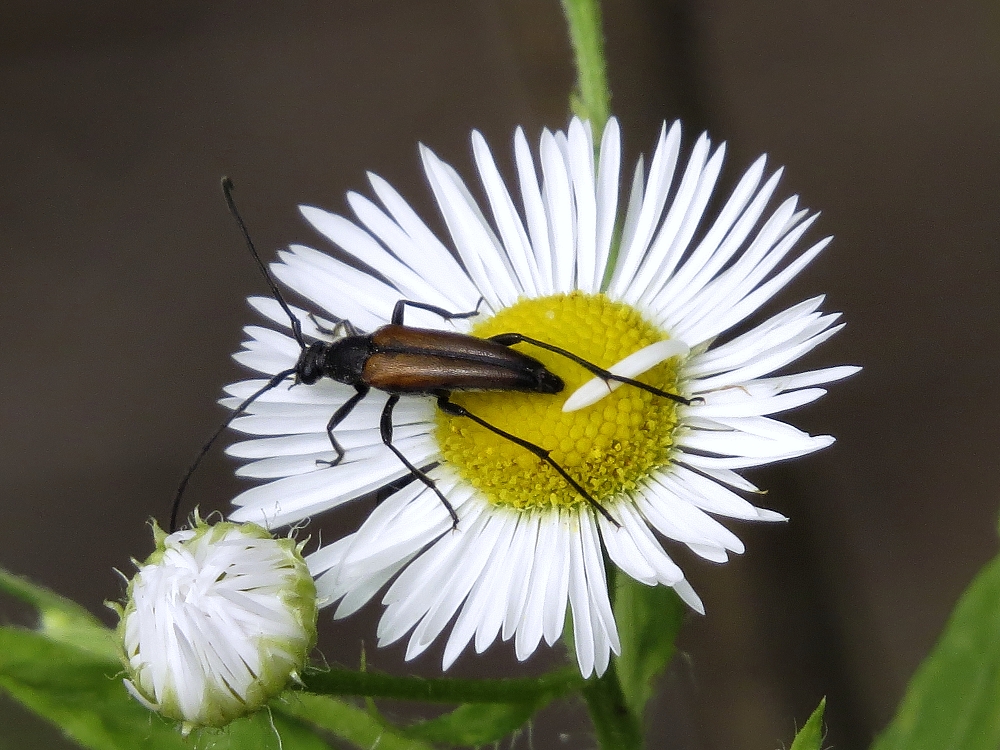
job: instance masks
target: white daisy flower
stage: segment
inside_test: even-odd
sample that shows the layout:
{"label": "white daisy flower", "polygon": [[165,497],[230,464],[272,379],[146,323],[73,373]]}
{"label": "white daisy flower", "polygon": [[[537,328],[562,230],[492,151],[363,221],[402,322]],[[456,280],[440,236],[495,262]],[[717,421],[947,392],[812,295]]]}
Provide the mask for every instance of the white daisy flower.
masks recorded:
{"label": "white daisy flower", "polygon": [[[680,167],[681,125],[664,126],[647,172],[639,160],[624,211],[619,211],[621,134],[616,120],[608,122],[596,160],[590,125],[574,119],[566,132],[543,132],[537,162],[520,128],[514,140],[520,207],[505,185],[483,136],[473,131],[472,146],[487,205],[482,209],[455,170],[422,146],[423,165],[459,261],[383,178],[368,175],[379,204],[353,192],[347,196],[357,222],[315,208],[301,207],[307,221],[367,270],[295,244],[270,267],[277,278],[323,311],[318,318],[295,308],[307,340],[330,341],[334,322],[345,318],[369,333],[387,324],[399,299],[459,312],[480,310],[474,318],[445,320],[430,311],[406,308],[406,325],[489,336],[514,331],[566,350],[604,368],[690,400],[687,406],[629,385],[611,389],[581,366],[553,352],[518,344],[566,383],[562,393],[463,392],[452,400],[498,429],[543,448],[595,501],[590,503],[550,463],[464,417],[444,415],[432,398],[407,396],[395,407],[393,445],[431,478],[459,517],[456,526],[437,494],[414,480],[379,505],[356,532],[308,556],[320,595],[337,604],[337,618],[353,613],[389,583],[378,633],[380,646],[410,635],[406,657],[417,657],[453,622],[444,650],[446,669],[472,640],[480,653],[498,637],[513,640],[519,660],[561,636],[568,602],[582,674],[603,673],[620,644],[608,594],[602,549],[623,572],[648,585],[670,585],[691,608],[703,613],[702,603],[660,541],[679,542],[700,557],[720,563],[745,547],[716,517],[756,521],[785,520],[736,494],[758,492],[737,470],[807,454],[833,443],[832,436],[813,437],[768,416],[813,401],[826,391],[818,386],[856,372],[854,366],[774,375],[840,329],[816,297],[733,334],[826,246],[830,237],[797,254],[793,248],[815,219],[791,197],[767,213],[781,170],[765,178],[765,157],[754,162],[716,216],[705,214],[723,163],[724,150],[702,135]],[[278,527],[324,512],[406,477],[410,473],[382,442],[378,423],[387,395],[373,390],[334,431],[346,454],[337,466],[326,428],[333,412],[357,391],[325,377],[313,385],[277,386],[261,396],[231,426],[256,438],[232,446],[228,453],[250,461],[237,473],[269,482],[238,495],[232,519]],[[268,377],[295,367],[301,347],[285,333],[252,325],[238,361]],[[232,384],[223,403],[234,409],[268,382],[262,379]],[[286,330],[290,322],[275,299],[251,298],[253,307]]]}
{"label": "white daisy flower", "polygon": [[156,548],[129,583],[125,608],[119,608],[119,637],[128,677],[123,681],[131,694],[148,708],[181,722],[185,734],[195,727],[222,726],[261,707],[297,677],[316,639],[317,600],[314,581],[294,539],[274,539],[264,529],[253,524],[219,523],[211,526],[198,519],[194,527],[168,535],[154,526]]}

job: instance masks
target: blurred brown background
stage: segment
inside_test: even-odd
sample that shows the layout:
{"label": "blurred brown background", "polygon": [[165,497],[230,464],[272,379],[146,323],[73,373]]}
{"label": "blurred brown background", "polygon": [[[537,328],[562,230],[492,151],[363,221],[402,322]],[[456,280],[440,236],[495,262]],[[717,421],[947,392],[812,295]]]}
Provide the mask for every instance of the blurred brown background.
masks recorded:
{"label": "blurred brown background", "polygon": [[[271,3],[8,0],[0,9],[0,245],[3,259],[0,340],[0,563],[82,601],[96,612],[122,589],[111,567],[131,571],[129,558],[149,553],[148,516],[164,519],[178,477],[224,412],[212,402],[240,372],[230,359],[244,324],[256,321],[243,297],[264,291],[220,198],[218,177],[229,173],[260,247],[267,252],[293,241],[324,246],[296,214],[299,201],[345,211],[344,192],[365,189],[365,169],[389,178],[427,216],[433,215],[415,149],[422,140],[471,179],[468,132],[478,127],[508,165],[512,130],[523,123],[530,136],[566,124],[571,59],[557,2],[408,0]],[[1000,30],[995,3],[884,0],[778,2],[610,0],[605,10],[614,110],[622,119],[628,163],[650,149],[661,121],[679,116],[730,144],[727,175],[730,182],[762,151],[787,168],[782,196],[795,192],[824,214],[811,237],[836,234],[836,242],[793,286],[784,303],[827,292],[826,310],[843,310],[849,328],[813,355],[807,365],[863,364],[865,372],[790,420],[813,433],[834,433],[840,442],[821,454],[754,475],[769,490],[768,504],[792,517],[787,527],[732,526],[747,543],[748,554],[721,568],[678,555],[709,610],[686,625],[678,658],[650,712],[650,747],[692,750],[768,750],[786,744],[823,695],[829,696],[827,747],[863,749],[890,718],[910,675],[934,641],[960,591],[996,549],[1000,340],[998,336],[1000,138]],[[511,747],[592,747],[581,706],[551,708]],[[362,639],[372,643],[377,606],[326,630],[321,646],[329,659],[356,665]],[[0,698],[0,746],[60,747],[59,734]],[[220,509],[238,489],[229,460],[217,453],[192,487],[189,503]],[[463,659],[458,674],[477,674],[499,665],[519,673],[545,668],[558,654],[543,655],[519,670],[508,645],[493,646],[487,660]],[[376,668],[434,673],[440,649],[407,666],[396,648],[368,654]],[[26,613],[4,600],[0,618],[28,623]],[[361,508],[333,518],[331,529],[357,522]]]}

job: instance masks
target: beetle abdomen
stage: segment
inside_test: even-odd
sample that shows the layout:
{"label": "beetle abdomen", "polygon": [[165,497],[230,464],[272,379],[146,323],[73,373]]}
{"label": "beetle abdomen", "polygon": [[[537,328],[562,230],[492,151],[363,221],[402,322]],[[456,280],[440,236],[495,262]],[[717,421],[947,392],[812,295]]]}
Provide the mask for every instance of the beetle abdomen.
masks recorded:
{"label": "beetle abdomen", "polygon": [[552,394],[560,392],[564,386],[562,380],[548,370],[536,359],[491,341],[457,333],[390,325],[377,330],[371,337],[374,351],[365,362],[362,379],[369,386],[392,393],[429,393],[437,391],[470,390],[526,391]]}
{"label": "beetle abdomen", "polygon": [[489,363],[418,353],[385,352],[371,355],[364,366],[363,379],[367,385],[391,393],[429,393],[441,390],[450,391],[474,390],[529,391],[556,393],[563,389],[562,380],[544,368],[516,369]]}

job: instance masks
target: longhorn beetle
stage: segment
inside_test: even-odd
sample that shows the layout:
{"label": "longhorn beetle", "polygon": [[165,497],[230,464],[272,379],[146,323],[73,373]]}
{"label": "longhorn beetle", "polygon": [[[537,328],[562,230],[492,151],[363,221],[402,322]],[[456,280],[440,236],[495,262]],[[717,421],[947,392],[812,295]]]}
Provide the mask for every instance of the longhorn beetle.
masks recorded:
{"label": "longhorn beetle", "polygon": [[232,196],[233,182],[223,177],[222,186],[228,208],[238,224],[249,251],[279,304],[289,318],[293,335],[301,350],[295,366],[274,375],[263,387],[244,400],[209,439],[181,481],[171,510],[170,529],[173,533],[182,496],[192,473],[224,429],[262,395],[294,375],[293,385],[312,385],[324,376],[353,387],[356,392],[332,414],[326,429],[336,456],[332,461],[316,462],[336,466],[346,453],[335,437],[334,430],[373,388],[390,394],[380,418],[381,439],[416,479],[436,493],[452,518],[454,529],[459,521],[456,511],[428,475],[409,461],[392,443],[394,408],[402,395],[435,396],[438,408],[448,415],[467,418],[501,437],[519,445],[550,465],[564,480],[611,523],[620,526],[610,513],[550,456],[550,451],[496,427],[450,399],[452,391],[517,391],[556,395],[564,389],[564,382],[536,359],[509,347],[519,343],[529,344],[569,359],[604,380],[616,380],[688,406],[692,401],[627,377],[616,375],[566,350],[519,333],[504,333],[484,339],[460,333],[410,327],[403,322],[406,306],[429,311],[448,321],[476,316],[478,311],[455,313],[425,303],[400,299],[394,306],[391,322],[366,335],[346,319],[335,319],[333,329],[319,328],[335,340],[306,343],[299,320],[292,312],[257,251]]}

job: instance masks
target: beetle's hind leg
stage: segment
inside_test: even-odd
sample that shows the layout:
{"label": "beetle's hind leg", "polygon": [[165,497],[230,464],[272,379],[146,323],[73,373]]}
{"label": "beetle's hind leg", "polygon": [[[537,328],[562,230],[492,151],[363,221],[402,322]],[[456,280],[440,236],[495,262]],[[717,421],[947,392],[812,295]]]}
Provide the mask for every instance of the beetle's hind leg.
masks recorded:
{"label": "beetle's hind leg", "polygon": [[481,296],[475,309],[468,312],[458,313],[454,313],[439,307],[425,303],[402,299],[398,300],[395,304],[392,315],[391,323],[395,325],[403,325],[404,312],[406,306],[425,310],[436,314],[446,320],[469,318],[476,316],[479,312],[479,309],[483,302],[483,298]]}
{"label": "beetle's hind leg", "polygon": [[452,518],[453,524],[453,529],[458,529],[459,517],[451,504],[441,491],[437,488],[436,483],[423,471],[412,464],[392,443],[393,426],[392,421],[392,412],[400,397],[397,393],[389,396],[381,415],[380,426],[380,432],[383,443],[389,448],[411,473],[415,477],[436,493]]}
{"label": "beetle's hind leg", "polygon": [[594,498],[550,456],[550,451],[505,431],[489,423],[480,417],[470,412],[464,407],[450,400],[450,391],[435,391],[438,407],[448,415],[465,417],[496,434],[524,448],[556,470],[573,489],[577,491],[587,502],[617,528],[621,526],[600,503]]}
{"label": "beetle's hind leg", "polygon": [[557,354],[573,361],[605,381],[612,380],[623,383],[688,406],[702,399],[689,399],[677,394],[671,393],[631,378],[617,375],[557,346],[517,333],[505,333],[489,337],[490,341],[508,347],[518,343],[527,343]]}

